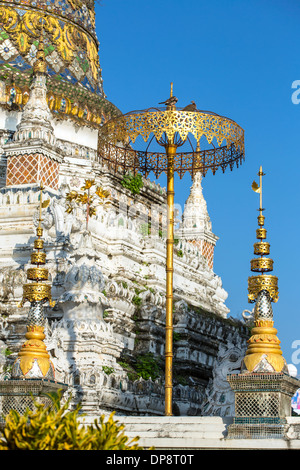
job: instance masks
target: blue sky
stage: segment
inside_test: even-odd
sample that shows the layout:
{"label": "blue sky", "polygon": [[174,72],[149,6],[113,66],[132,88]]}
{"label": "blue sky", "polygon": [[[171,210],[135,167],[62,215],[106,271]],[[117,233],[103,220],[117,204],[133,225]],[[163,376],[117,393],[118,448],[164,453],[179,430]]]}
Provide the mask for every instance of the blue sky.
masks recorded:
{"label": "blue sky", "polygon": [[[178,106],[184,106],[194,99],[198,108],[212,111],[233,118],[245,131],[246,160],[239,169],[207,175],[203,181],[203,188],[214,233],[220,238],[215,249],[214,272],[220,276],[229,295],[226,303],[232,317],[240,317],[242,310],[252,308],[247,299],[247,278],[251,275],[250,266],[256,234],[259,197],[250,187],[262,164],[265,173],[263,201],[267,239],[271,245],[271,256],[274,260],[274,273],[279,279],[279,301],[273,305],[275,325],[287,363],[294,362],[300,373],[300,345],[293,349],[293,343],[300,340],[298,269],[300,264],[299,247],[300,104],[292,103],[292,96],[300,98],[292,87],[293,82],[300,79],[300,0],[157,0],[102,0],[96,7],[97,36],[100,42],[99,54],[106,96],[124,113],[153,106],[169,96],[170,82],[174,82],[174,93],[178,98]],[[188,196],[191,182],[189,176],[175,183],[175,201],[182,206]]]}

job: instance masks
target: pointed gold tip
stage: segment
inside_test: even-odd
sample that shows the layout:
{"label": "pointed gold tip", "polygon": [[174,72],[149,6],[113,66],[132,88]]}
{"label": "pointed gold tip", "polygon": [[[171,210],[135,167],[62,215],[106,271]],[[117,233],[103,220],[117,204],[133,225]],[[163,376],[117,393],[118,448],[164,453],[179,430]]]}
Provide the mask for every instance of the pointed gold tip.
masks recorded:
{"label": "pointed gold tip", "polygon": [[170,99],[173,95],[173,82],[171,82],[170,87]]}

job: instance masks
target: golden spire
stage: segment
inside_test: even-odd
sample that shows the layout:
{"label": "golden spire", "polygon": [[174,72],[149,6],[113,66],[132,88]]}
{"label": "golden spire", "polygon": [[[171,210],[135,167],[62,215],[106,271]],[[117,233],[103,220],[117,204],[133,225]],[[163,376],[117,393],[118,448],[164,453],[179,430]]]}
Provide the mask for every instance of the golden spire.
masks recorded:
{"label": "golden spire", "polygon": [[264,208],[262,206],[262,177],[265,176],[261,166],[258,175],[260,179],[260,183],[259,187],[255,181],[252,184],[252,188],[255,192],[260,194],[260,203],[258,221],[259,228],[256,231],[256,237],[259,241],[254,244],[254,254],[261,256],[251,260],[251,271],[262,273],[258,276],[253,276],[248,279],[248,291],[249,293],[248,298],[249,302],[255,302],[257,296],[262,289],[266,289],[269,293],[273,302],[277,302],[278,296],[277,277],[272,275],[267,275],[264,273],[273,271],[273,259],[265,257],[270,254],[270,244],[265,241],[266,237],[267,231],[264,227],[264,222],[265,218],[263,215]]}
{"label": "golden spire", "polygon": [[31,257],[31,264],[37,266],[27,269],[27,279],[34,282],[28,283],[23,286],[23,297],[20,306],[24,304],[26,300],[30,302],[41,301],[45,302],[49,301],[50,307],[54,306],[51,295],[51,284],[44,284],[41,282],[48,280],[48,269],[43,266],[46,264],[46,254],[43,250],[44,242],[42,238],[43,230],[41,226],[42,218],[42,209],[47,207],[49,204],[49,200],[43,202],[42,198],[44,186],[41,182],[40,189],[40,196],[39,213],[38,226],[36,231],[37,237],[34,241],[34,247],[37,251],[32,252]]}
{"label": "golden spire", "polygon": [[35,75],[37,73],[46,74],[47,70],[47,65],[45,57],[44,44],[44,17],[42,20],[41,34],[39,40],[38,50],[37,53],[36,60],[33,66],[33,71]]}
{"label": "golden spire", "polygon": [[42,239],[43,230],[41,226],[42,218],[42,209],[48,206],[49,200],[43,202],[43,186],[41,183],[40,190],[39,217],[37,232],[37,237],[34,241],[34,247],[37,251],[32,252],[31,257],[31,264],[36,265],[27,270],[27,279],[34,282],[26,283],[23,287],[23,296],[20,307],[27,301],[31,303],[27,323],[27,332],[25,336],[27,340],[22,346],[17,359],[13,365],[12,378],[41,378],[54,379],[54,369],[45,345],[42,341],[45,339],[44,328],[45,323],[44,310],[44,304],[48,301],[52,308],[55,304],[52,300],[51,293],[51,285],[44,283],[48,278],[48,269],[44,266],[46,263],[46,253],[42,251],[44,242]]}
{"label": "golden spire", "polygon": [[252,276],[248,278],[248,301],[251,303],[255,302],[254,315],[254,327],[251,332],[252,335],[248,342],[248,348],[242,364],[242,372],[287,372],[287,366],[280,347],[280,342],[276,335],[277,331],[273,326],[273,312],[271,302],[277,302],[278,298],[278,277],[264,273],[273,271],[273,259],[265,257],[270,254],[270,245],[265,241],[267,232],[264,227],[264,221],[262,201],[262,178],[264,174],[261,166],[259,171],[260,185],[253,181],[252,188],[255,192],[260,194],[260,201],[258,221],[259,228],[256,231],[256,238],[261,241],[254,243],[254,254],[261,256],[251,260],[251,271],[261,273],[256,276]]}

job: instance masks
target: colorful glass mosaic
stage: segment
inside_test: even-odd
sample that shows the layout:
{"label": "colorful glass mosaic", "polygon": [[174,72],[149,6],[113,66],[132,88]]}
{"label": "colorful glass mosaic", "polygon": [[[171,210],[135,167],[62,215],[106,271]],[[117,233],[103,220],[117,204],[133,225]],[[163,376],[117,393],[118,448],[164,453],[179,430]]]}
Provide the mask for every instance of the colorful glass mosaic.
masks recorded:
{"label": "colorful glass mosaic", "polygon": [[45,52],[49,73],[60,76],[72,83],[80,83],[94,93],[103,96],[102,80],[98,52],[98,44],[95,32],[95,15],[92,2],[82,2],[78,0],[60,0],[46,1],[40,0],[34,1],[20,0],[15,4],[5,0],[0,2],[0,58],[2,62],[9,63],[17,60],[23,68],[24,62],[31,67],[35,62],[39,39],[43,29],[45,48]]}
{"label": "colorful glass mosaic", "polygon": [[[32,68],[36,60],[39,41],[43,37],[45,57],[47,65],[49,100],[49,106],[54,113],[67,114],[73,118],[88,121],[93,125],[100,125],[118,113],[117,108],[105,99],[98,53],[98,42],[95,32],[95,16],[93,0],[38,0],[34,1],[24,0],[16,0],[12,2],[5,0],[0,0],[0,80],[4,81],[7,87],[14,87],[19,89],[14,102],[16,106],[21,107],[26,101],[32,75]],[[9,99],[9,90],[6,90],[6,104],[10,104]]]}

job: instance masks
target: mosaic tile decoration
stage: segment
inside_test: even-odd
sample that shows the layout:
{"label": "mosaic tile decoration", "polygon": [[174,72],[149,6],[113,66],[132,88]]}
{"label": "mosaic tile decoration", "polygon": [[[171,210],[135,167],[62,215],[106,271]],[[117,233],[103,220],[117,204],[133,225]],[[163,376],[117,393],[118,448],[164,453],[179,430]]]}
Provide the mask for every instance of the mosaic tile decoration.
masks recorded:
{"label": "mosaic tile decoration", "polygon": [[33,154],[13,155],[8,157],[7,162],[7,174],[6,185],[9,186],[25,184],[39,183],[43,182],[45,186],[50,187],[54,189],[58,189],[59,175],[59,163],[42,154],[36,153],[38,154]]}
{"label": "mosaic tile decoration", "polygon": [[202,255],[206,258],[208,265],[210,269],[213,269],[214,253],[214,244],[210,243],[205,240],[193,240],[192,243],[198,247]]}
{"label": "mosaic tile decoration", "polygon": [[45,46],[45,52],[49,75],[59,79],[66,80],[73,84],[79,84],[99,96],[104,96],[98,52],[98,43],[95,31],[95,16],[93,0],[38,0],[34,1],[22,0],[12,2],[0,0],[0,62],[25,70],[30,70],[35,61],[39,39],[43,31]]}

